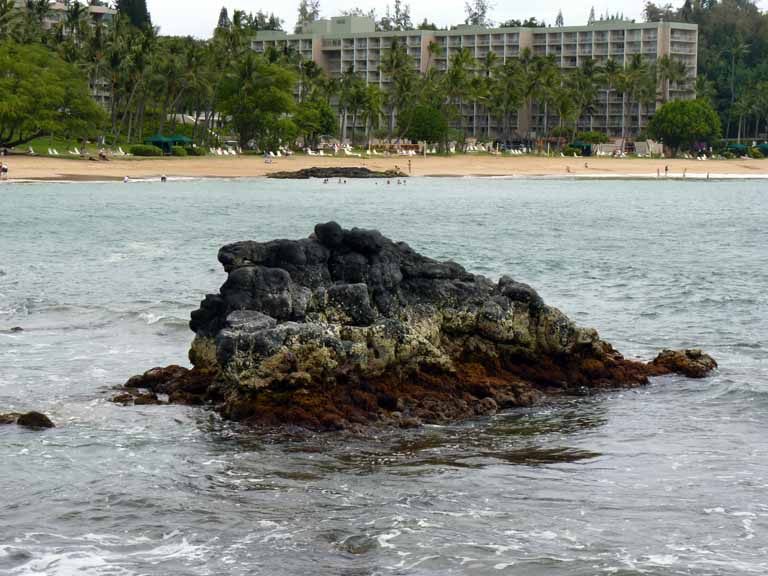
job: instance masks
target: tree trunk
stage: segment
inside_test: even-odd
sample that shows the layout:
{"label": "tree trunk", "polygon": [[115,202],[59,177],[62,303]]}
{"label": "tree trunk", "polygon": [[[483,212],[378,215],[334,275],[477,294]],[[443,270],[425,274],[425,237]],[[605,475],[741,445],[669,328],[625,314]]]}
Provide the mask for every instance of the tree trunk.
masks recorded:
{"label": "tree trunk", "polygon": [[162,136],[163,134],[167,112],[169,101],[169,96],[168,92],[164,97],[160,115],[158,134]]}

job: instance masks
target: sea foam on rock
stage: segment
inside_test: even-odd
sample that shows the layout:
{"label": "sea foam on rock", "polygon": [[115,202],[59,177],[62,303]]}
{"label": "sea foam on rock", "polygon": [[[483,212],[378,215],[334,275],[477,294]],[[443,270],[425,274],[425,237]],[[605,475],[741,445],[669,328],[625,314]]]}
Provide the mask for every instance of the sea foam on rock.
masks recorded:
{"label": "sea foam on rock", "polygon": [[648,377],[676,372],[699,378],[717,366],[714,360],[699,351],[665,352],[651,364],[626,359],[592,329],[579,328],[558,310],[545,304],[534,289],[505,275],[497,282],[470,273],[455,262],[440,262],[421,255],[402,242],[394,242],[375,230],[343,229],[336,222],[316,225],[314,234],[303,240],[247,241],[226,245],[218,253],[228,277],[217,295],[208,295],[191,315],[190,328],[196,333],[189,355],[193,370],[176,366],[154,369],[129,381],[120,399],[167,394],[170,401],[192,404],[211,403],[224,417],[269,426],[288,424],[318,429],[337,429],[380,422],[403,426],[452,421],[531,404],[548,394],[582,394],[594,390],[647,384]]}

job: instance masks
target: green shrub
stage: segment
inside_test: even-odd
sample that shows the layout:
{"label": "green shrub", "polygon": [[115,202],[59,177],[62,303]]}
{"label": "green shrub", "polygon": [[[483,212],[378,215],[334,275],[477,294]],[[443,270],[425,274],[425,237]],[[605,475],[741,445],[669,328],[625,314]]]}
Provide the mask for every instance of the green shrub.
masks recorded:
{"label": "green shrub", "polygon": [[576,137],[576,140],[582,141],[586,143],[594,144],[607,143],[609,140],[607,134],[597,131],[586,131],[584,132],[579,132]]}
{"label": "green shrub", "polygon": [[747,153],[750,158],[757,159],[761,159],[765,158],[765,156],[762,151],[758,148],[754,147],[756,148],[748,148]]}
{"label": "green shrub", "polygon": [[187,151],[184,147],[180,146],[173,146],[171,150],[172,150],[172,154],[173,156],[186,157],[187,155]]}
{"label": "green shrub", "polygon": [[581,155],[582,151],[580,148],[578,148],[570,146],[566,146],[563,150],[563,154],[566,156],[573,157],[574,155],[579,156]]}
{"label": "green shrub", "polygon": [[159,147],[151,145],[135,145],[130,148],[130,154],[137,156],[144,156],[148,157],[155,156],[162,156],[163,154],[162,150]]}
{"label": "green shrub", "polygon": [[206,150],[204,148],[200,147],[188,147],[185,149],[188,156],[206,156],[207,154]]}

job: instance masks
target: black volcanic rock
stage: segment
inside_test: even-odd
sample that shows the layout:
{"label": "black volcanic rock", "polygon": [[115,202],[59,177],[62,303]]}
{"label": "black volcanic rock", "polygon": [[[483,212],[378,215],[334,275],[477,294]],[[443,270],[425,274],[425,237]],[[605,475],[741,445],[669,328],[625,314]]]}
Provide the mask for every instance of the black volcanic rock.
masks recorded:
{"label": "black volcanic rock", "polygon": [[314,167],[291,171],[284,171],[274,172],[267,175],[268,178],[279,179],[308,179],[312,178],[323,179],[357,179],[380,178],[404,178],[408,175],[397,170],[373,171],[364,167]]}
{"label": "black volcanic rock", "polygon": [[43,429],[56,427],[55,426],[52,421],[44,414],[34,411],[24,413],[12,413],[0,414],[0,425],[5,424],[14,424],[24,427],[34,429]]}
{"label": "black volcanic rock", "polygon": [[193,370],[176,366],[154,369],[130,380],[119,402],[130,403],[131,397],[153,402],[153,394],[168,394],[171,402],[211,403],[226,417],[266,426],[294,424],[316,429],[335,429],[380,422],[406,427],[421,423],[442,422],[491,414],[499,409],[529,405],[547,394],[582,394],[601,389],[645,384],[650,376],[676,372],[700,376],[717,366],[712,359],[698,351],[671,352],[651,365],[625,359],[591,329],[579,328],[557,309],[546,305],[534,289],[505,275],[497,282],[470,273],[455,262],[440,262],[421,255],[402,242],[394,242],[375,230],[345,229],[333,222],[318,224],[309,239],[237,242],[220,248],[219,259],[228,275],[218,294],[206,296],[191,317],[190,328],[196,333],[189,354]]}

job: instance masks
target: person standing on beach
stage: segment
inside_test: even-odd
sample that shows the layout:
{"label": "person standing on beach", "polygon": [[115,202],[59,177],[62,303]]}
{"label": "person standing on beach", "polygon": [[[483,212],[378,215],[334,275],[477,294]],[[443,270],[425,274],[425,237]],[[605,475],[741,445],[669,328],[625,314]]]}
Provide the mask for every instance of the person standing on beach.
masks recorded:
{"label": "person standing on beach", "polygon": [[668,177],[668,173],[669,169],[668,165],[665,165],[665,177]]}
{"label": "person standing on beach", "polygon": [[408,159],[408,169],[410,175],[412,172],[412,163],[411,159]]}
{"label": "person standing on beach", "polygon": [[8,180],[8,175],[9,169],[8,165],[3,162],[0,166],[0,179]]}

